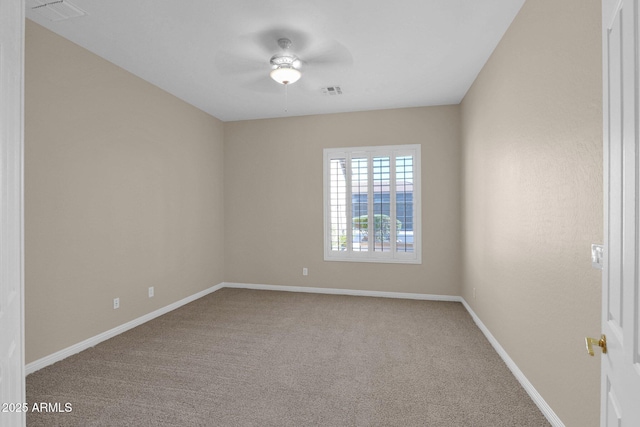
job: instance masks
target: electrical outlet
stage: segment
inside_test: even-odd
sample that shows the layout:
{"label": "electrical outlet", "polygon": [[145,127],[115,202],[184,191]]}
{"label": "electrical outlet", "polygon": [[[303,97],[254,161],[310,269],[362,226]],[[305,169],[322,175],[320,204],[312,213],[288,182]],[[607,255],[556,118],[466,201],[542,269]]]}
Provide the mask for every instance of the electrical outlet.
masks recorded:
{"label": "electrical outlet", "polygon": [[114,309],[118,309],[120,307],[120,303],[119,298],[114,298],[113,303],[113,307]]}
{"label": "electrical outlet", "polygon": [[302,274],[304,275],[302,276],[308,276],[308,268],[304,267],[303,270]]}
{"label": "electrical outlet", "polygon": [[473,299],[476,299],[476,289],[474,286],[473,291]]}
{"label": "electrical outlet", "polygon": [[148,297],[150,298],[154,297],[154,288],[153,286],[148,288]]}

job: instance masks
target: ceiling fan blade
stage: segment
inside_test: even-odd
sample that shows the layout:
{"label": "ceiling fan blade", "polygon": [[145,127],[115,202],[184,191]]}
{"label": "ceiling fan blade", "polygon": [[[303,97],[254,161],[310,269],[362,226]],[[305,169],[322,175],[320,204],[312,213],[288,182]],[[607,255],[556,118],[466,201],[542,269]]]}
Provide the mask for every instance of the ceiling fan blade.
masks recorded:
{"label": "ceiling fan blade", "polygon": [[349,66],[353,64],[353,57],[347,48],[337,41],[330,41],[318,45],[308,49],[308,51],[300,53],[300,57],[304,64],[307,64],[314,67],[325,65],[334,65]]}
{"label": "ceiling fan blade", "polygon": [[218,51],[215,58],[215,64],[218,71],[222,74],[233,74],[233,75],[258,71],[263,71],[267,72],[269,69],[268,57],[266,60],[261,56],[254,56],[245,52],[239,51],[231,51],[227,49]]}
{"label": "ceiling fan blade", "polygon": [[270,68],[270,60],[271,56],[282,51],[278,44],[278,39],[283,38],[287,38],[292,41],[291,52],[295,54],[298,50],[303,48],[308,45],[309,37],[302,31],[291,28],[269,28],[261,31],[245,34],[232,40],[225,44],[223,48],[216,53],[215,60],[216,67],[221,74],[236,74],[244,72],[248,70],[263,70],[267,75]]}

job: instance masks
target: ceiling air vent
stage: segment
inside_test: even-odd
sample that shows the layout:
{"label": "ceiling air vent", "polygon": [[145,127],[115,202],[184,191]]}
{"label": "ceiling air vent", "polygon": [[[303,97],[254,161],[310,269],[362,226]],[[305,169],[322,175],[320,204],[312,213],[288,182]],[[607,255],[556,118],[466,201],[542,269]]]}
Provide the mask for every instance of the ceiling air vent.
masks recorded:
{"label": "ceiling air vent", "polygon": [[32,0],[29,2],[32,10],[52,21],[59,21],[86,15],[87,13],[81,9],[65,0],[52,1],[48,2],[40,0]]}
{"label": "ceiling air vent", "polygon": [[341,88],[338,86],[333,86],[329,87],[326,87],[321,89],[323,94],[332,96],[335,95],[340,95],[343,93]]}

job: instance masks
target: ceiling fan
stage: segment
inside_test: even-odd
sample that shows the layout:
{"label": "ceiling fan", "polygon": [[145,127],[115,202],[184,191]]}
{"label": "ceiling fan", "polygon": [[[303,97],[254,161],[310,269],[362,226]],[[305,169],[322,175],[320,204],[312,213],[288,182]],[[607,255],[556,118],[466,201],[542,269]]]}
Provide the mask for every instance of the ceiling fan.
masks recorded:
{"label": "ceiling fan", "polygon": [[301,68],[301,61],[294,55],[288,51],[293,43],[287,38],[281,38],[276,41],[278,45],[284,52],[273,55],[270,60],[270,64],[272,65],[272,71],[269,73],[271,78],[278,83],[286,85],[294,83],[300,79],[301,75],[300,66]]}
{"label": "ceiling fan", "polygon": [[278,92],[275,82],[287,86],[302,78],[305,87],[319,90],[323,84],[331,86],[335,83],[334,79],[343,73],[354,62],[348,48],[334,40],[311,36],[305,32],[289,28],[277,28],[244,35],[232,40],[216,54],[216,66],[221,74],[231,75],[236,79],[242,79],[245,86],[252,90],[267,92]]}

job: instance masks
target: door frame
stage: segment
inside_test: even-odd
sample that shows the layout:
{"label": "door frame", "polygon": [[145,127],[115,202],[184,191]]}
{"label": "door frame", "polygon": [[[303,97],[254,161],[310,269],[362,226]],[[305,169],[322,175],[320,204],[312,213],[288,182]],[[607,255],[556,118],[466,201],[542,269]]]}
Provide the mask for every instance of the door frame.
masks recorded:
{"label": "door frame", "polygon": [[0,380],[0,402],[14,405],[7,408],[9,412],[0,413],[0,424],[7,427],[22,426],[26,424],[25,406],[25,386],[24,349],[25,345],[24,290],[24,138],[24,80],[25,6],[24,0],[3,0],[0,4],[0,69],[0,89],[3,95],[0,105],[0,181],[3,185],[0,189],[1,208],[0,215],[0,290],[0,321],[6,329],[3,333],[0,362],[2,370]]}

